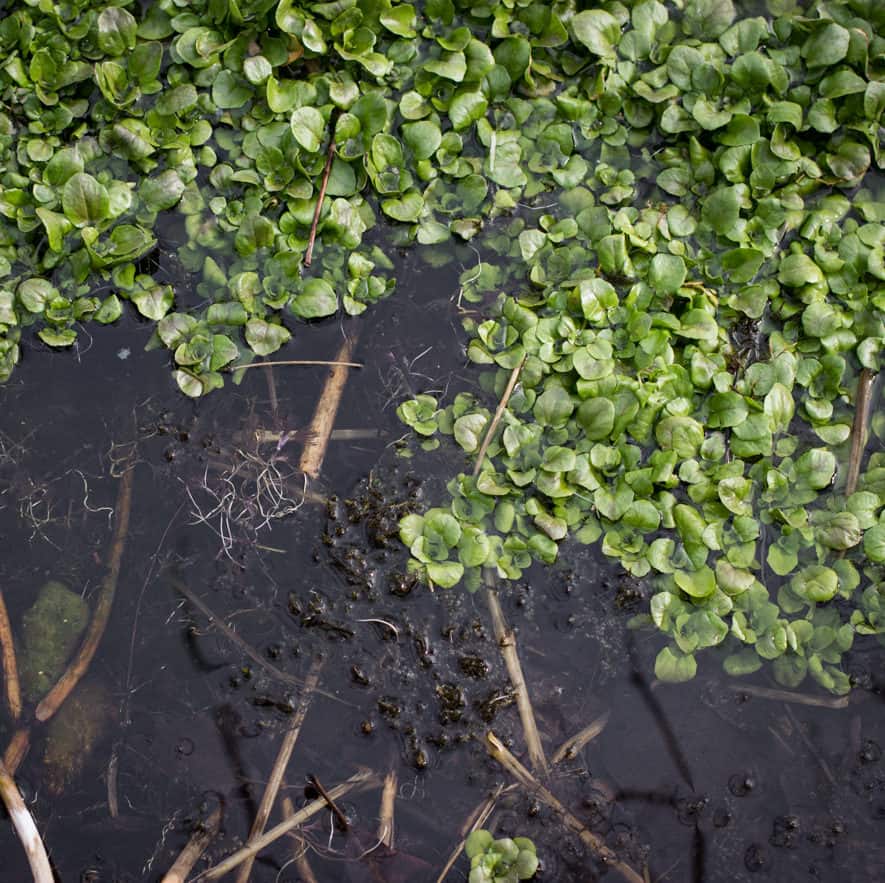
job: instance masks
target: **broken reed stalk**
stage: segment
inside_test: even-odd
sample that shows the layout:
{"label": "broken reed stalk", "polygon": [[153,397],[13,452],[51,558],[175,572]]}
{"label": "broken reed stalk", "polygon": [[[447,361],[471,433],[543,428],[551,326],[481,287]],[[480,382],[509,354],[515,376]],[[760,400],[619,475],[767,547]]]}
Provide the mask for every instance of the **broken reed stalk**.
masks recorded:
{"label": "broken reed stalk", "polygon": [[645,883],[645,878],[629,865],[617,858],[616,854],[607,846],[602,838],[592,832],[560,802],[558,798],[535,778],[506,747],[491,730],[486,737],[486,746],[489,753],[518,783],[561,816],[567,827],[574,832],[595,856],[609,868],[616,871],[624,879],[632,883]]}
{"label": "broken reed stalk", "polygon": [[550,772],[538,730],[532,705],[518,655],[515,633],[507,625],[492,578],[487,573],[486,582],[486,597],[492,620],[495,637],[501,651],[515,694],[531,766],[537,771],[545,775]]}
{"label": "broken reed stalk", "polygon": [[[308,848],[306,842],[303,838],[298,838],[298,845],[293,855],[293,861],[296,869],[303,883],[319,883],[307,859],[306,854]],[[294,805],[289,797],[285,797],[281,802],[281,811],[284,819],[290,819],[295,813]]]}
{"label": "broken reed stalk", "polygon": [[398,783],[397,773],[392,769],[386,775],[383,784],[379,814],[379,822],[377,834],[377,838],[388,850],[393,851],[395,842],[395,830],[394,819],[395,805]]}
{"label": "broken reed stalk", "polygon": [[551,762],[555,765],[566,759],[572,758],[591,741],[601,734],[607,724],[610,717],[610,712],[606,711],[587,726],[564,742],[552,757]]}
{"label": "broken reed stalk", "polygon": [[[249,845],[242,848],[214,867],[198,875],[192,881],[217,879],[228,873],[249,858],[255,856],[265,848],[308,819],[327,808],[326,799],[320,798],[313,801],[268,831]],[[377,784],[377,776],[370,770],[362,770],[328,791],[328,794],[334,801],[355,790],[363,790]]]}
{"label": "broken reed stalk", "polygon": [[3,763],[0,763],[0,796],[9,814],[14,830],[24,849],[31,869],[34,883],[55,883],[48,857],[38,829],[20,793],[12,775]]}
{"label": "broken reed stalk", "polygon": [[[247,840],[247,846],[263,833],[278,793],[318,682],[323,663],[319,658],[312,664],[304,683],[304,691],[296,711],[282,741]],[[255,857],[246,860],[240,868],[236,879],[237,883],[246,883],[250,875]]]}
{"label": "broken reed stalk", "polygon": [[872,390],[875,376],[871,370],[864,367],[859,376],[855,401],[855,411],[851,434],[851,441],[845,491],[846,496],[852,495],[856,490],[865,448],[871,407]]}
{"label": "broken reed stalk", "polygon": [[0,589],[0,651],[2,651],[2,668],[4,683],[4,689],[7,706],[12,720],[17,721],[21,715],[22,705],[20,686],[18,674],[14,639],[2,589]]}
{"label": "broken reed stalk", "polygon": [[481,827],[491,814],[497,802],[502,795],[515,789],[516,785],[512,784],[508,786],[498,785],[495,791],[477,805],[462,824],[459,833],[459,839],[442,870],[436,879],[436,883],[442,883],[453,867],[463,850],[468,835]]}
{"label": "broken reed stalk", "polygon": [[38,721],[45,722],[53,716],[86,672],[97,650],[109,620],[118,581],[127,538],[131,507],[134,466],[130,465],[121,476],[115,512],[116,525],[108,559],[108,568],[85,637],[76,654],[64,673],[37,706],[35,716]]}
{"label": "broken reed stalk", "polygon": [[518,379],[527,357],[523,356],[522,360],[512,371],[506,387],[479,449],[473,472],[474,477],[478,475],[481,469],[487,450],[496,431],[515,388]]}
{"label": "broken reed stalk", "polygon": [[211,842],[217,835],[220,829],[222,816],[222,808],[220,804],[193,835],[177,858],[173,865],[162,879],[160,883],[184,883],[193,867]]}
{"label": "broken reed stalk", "polygon": [[299,470],[310,478],[315,479],[319,476],[346,382],[348,369],[357,340],[357,334],[354,333],[344,341],[340,348],[333,367],[325,383],[308,429],[308,434],[298,466]]}
{"label": "broken reed stalk", "polygon": [[364,364],[350,361],[326,360],[294,359],[296,360],[284,360],[255,362],[243,365],[235,366],[232,371],[239,372],[258,367],[270,368],[273,367],[296,366],[320,366],[335,367],[340,366],[354,368],[365,368]]}
{"label": "broken reed stalk", "polygon": [[[271,676],[283,682],[302,688],[306,686],[306,682],[278,668],[264,658],[249,644],[232,629],[218,616],[194,593],[186,586],[177,579],[172,579],[172,586],[201,612],[210,622],[217,629],[226,637],[240,648],[242,652]],[[314,688],[313,692],[340,702],[345,701],[332,694]]]}
{"label": "broken reed stalk", "polygon": [[308,242],[303,262],[305,267],[310,267],[317,233],[318,226],[324,202],[332,165],[336,148],[334,137],[332,137],[330,141],[319,194],[310,230]]}
{"label": "broken reed stalk", "polygon": [[836,710],[848,707],[850,700],[849,695],[828,697],[811,695],[790,691],[776,689],[753,685],[730,684],[727,688],[734,692],[743,693],[760,698],[817,707],[827,708]]}

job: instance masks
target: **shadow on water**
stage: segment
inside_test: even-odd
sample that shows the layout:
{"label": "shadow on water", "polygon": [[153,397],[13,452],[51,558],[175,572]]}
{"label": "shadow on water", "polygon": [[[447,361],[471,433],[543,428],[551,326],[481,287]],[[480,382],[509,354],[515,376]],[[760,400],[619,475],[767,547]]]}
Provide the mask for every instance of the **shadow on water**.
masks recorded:
{"label": "shadow on water", "polygon": [[[292,856],[305,850],[318,881],[435,881],[472,807],[506,777],[482,748],[489,726],[519,754],[523,744],[513,695],[483,603],[468,592],[431,592],[410,582],[395,531],[398,517],[439,494],[461,463],[398,459],[396,405],[408,392],[468,388],[453,301],[455,275],[406,258],[397,268],[399,295],[367,314],[356,357],[366,366],[350,376],[336,427],[357,432],[331,443],[318,492],[329,495],[325,504],[303,500],[294,465],[325,371],[321,368],[278,368],[273,393],[262,370],[248,371],[242,383],[194,404],[172,392],[164,355],[142,351],[149,331],[135,322],[100,334],[74,353],[27,352],[14,380],[0,390],[0,523],[4,540],[2,582],[15,624],[46,579],[58,579],[91,597],[102,578],[117,487],[108,472],[121,444],[137,440],[133,515],[113,619],[86,681],[107,698],[93,714],[107,725],[83,728],[62,771],[47,768],[45,732],[38,731],[19,775],[62,881],[159,880],[209,807],[224,804],[223,836],[209,849],[213,862],[243,843],[281,741],[303,692],[298,686],[318,657],[323,661],[320,678],[281,791],[298,807],[311,797],[309,776],[331,788],[362,767],[397,774],[395,852],[378,844],[379,791],[373,789],[340,801],[351,823],[345,835],[325,812],[306,823],[303,842],[284,838],[260,855],[251,875],[256,882],[304,879]],[[655,639],[631,637],[625,623],[643,604],[643,587],[593,551],[575,547],[553,568],[537,569],[503,595],[505,615],[517,628],[522,660],[548,753],[606,711],[610,717],[601,735],[554,768],[550,786],[578,818],[638,867],[647,859],[654,881],[873,880],[882,864],[885,791],[880,654],[859,641],[850,662],[865,687],[843,709],[775,702],[713,677],[674,687],[650,682]],[[594,880],[597,872],[579,839],[538,799],[516,790],[499,802],[492,821],[497,831],[532,836],[543,859],[542,880]],[[294,330],[299,358],[330,358],[342,341],[342,325],[330,321]],[[8,825],[0,827],[4,882],[27,879],[28,872]],[[253,658],[173,586],[177,579],[254,652]],[[254,446],[256,430],[296,432],[267,448]],[[467,879],[463,858],[448,879]]]}

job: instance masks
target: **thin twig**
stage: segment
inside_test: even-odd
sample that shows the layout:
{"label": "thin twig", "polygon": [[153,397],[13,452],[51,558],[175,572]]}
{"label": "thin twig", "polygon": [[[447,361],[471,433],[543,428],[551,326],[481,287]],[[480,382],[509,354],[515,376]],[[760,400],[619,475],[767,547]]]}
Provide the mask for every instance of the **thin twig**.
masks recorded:
{"label": "thin twig", "polygon": [[507,625],[495,587],[489,584],[486,594],[496,640],[500,648],[516,697],[517,705],[531,764],[534,769],[546,775],[549,771],[548,765],[537,726],[533,709],[518,654],[515,634]]}
{"label": "thin twig", "polygon": [[514,390],[521,371],[525,363],[527,356],[523,356],[522,360],[513,369],[501,399],[479,449],[473,472],[474,476],[478,475],[481,469],[487,449],[500,422]]}
{"label": "thin twig", "polygon": [[222,808],[220,804],[193,835],[177,858],[174,864],[162,879],[161,883],[184,883],[188,875],[205,850],[218,833],[220,829],[222,814]]}
{"label": "thin twig", "polygon": [[326,802],[336,819],[341,830],[345,832],[349,829],[349,822],[346,816],[337,804],[333,796],[327,791],[319,780],[315,775],[310,775],[309,780],[310,784],[321,796]]}
{"label": "thin twig", "polygon": [[308,434],[299,463],[299,470],[309,477],[315,479],[319,476],[347,379],[347,368],[356,345],[357,336],[354,332],[350,337],[346,338],[337,355],[336,364],[332,369],[325,383],[308,429]]}
{"label": "thin twig", "polygon": [[[247,845],[253,841],[263,833],[278,793],[318,682],[323,663],[320,658],[313,663],[309,672],[305,679],[304,693],[283,739],[248,837]],[[236,879],[237,883],[247,883],[255,857],[246,860],[240,868]]]}
{"label": "thin twig", "polygon": [[551,762],[555,765],[565,759],[572,758],[603,731],[609,720],[610,712],[606,711],[587,726],[564,742],[552,757]]}
{"label": "thin twig", "polygon": [[0,650],[2,650],[2,666],[5,696],[10,715],[13,721],[17,721],[21,715],[22,707],[21,694],[17,666],[14,639],[2,589],[0,589]]}
{"label": "thin twig", "polygon": [[[305,687],[307,682],[278,668],[264,658],[205,604],[201,599],[186,586],[178,580],[172,579],[172,586],[200,611],[211,623],[216,628],[241,649],[243,653],[251,659],[266,672],[276,679],[298,687]],[[314,688],[314,692],[340,702],[346,702],[333,694]]]}
{"label": "thin twig", "polygon": [[861,464],[866,445],[868,425],[871,407],[871,396],[873,384],[875,377],[871,370],[865,367],[861,372],[859,377],[855,399],[855,411],[851,434],[851,442],[845,490],[845,495],[849,496],[855,492],[858,482]]}
{"label": "thin twig", "polygon": [[109,620],[120,572],[123,555],[125,548],[131,508],[134,467],[130,467],[121,475],[115,512],[115,530],[108,560],[108,569],[100,590],[93,614],[83,641],[76,655],[64,673],[37,706],[35,716],[38,721],[45,722],[53,716],[86,672],[96,652]]}
{"label": "thin twig", "polygon": [[486,737],[486,744],[489,754],[499,763],[524,787],[561,816],[567,827],[577,834],[583,843],[593,852],[596,857],[631,883],[644,883],[644,877],[616,856],[600,837],[592,832],[575,816],[519,762],[491,730]]}
{"label": "thin twig", "polygon": [[308,243],[303,262],[305,267],[310,267],[317,233],[318,225],[324,202],[332,165],[336,148],[334,137],[332,137],[330,141],[320,189],[309,235]]}
{"label": "thin twig", "polygon": [[297,359],[295,360],[286,360],[254,362],[246,364],[233,366],[232,371],[244,371],[258,367],[310,366],[323,366],[334,367],[338,366],[354,368],[365,368],[364,364],[350,361]]}
{"label": "thin twig", "polygon": [[0,762],[0,796],[8,812],[15,831],[25,851],[31,870],[34,883],[54,883],[52,871],[46,851],[39,832],[11,774],[4,765]]}
{"label": "thin twig", "polygon": [[393,851],[395,843],[395,834],[394,817],[398,780],[396,771],[392,769],[385,776],[382,792],[379,815],[378,840],[384,844],[388,850]]}
{"label": "thin twig", "polygon": [[832,709],[842,709],[848,707],[850,700],[850,696],[818,696],[790,691],[775,689],[754,685],[729,684],[727,688],[734,692],[743,693],[766,699]]}
{"label": "thin twig", "polygon": [[[199,880],[217,879],[228,873],[248,858],[256,855],[272,843],[308,819],[327,808],[327,801],[321,798],[311,802],[287,819],[280,823],[250,844],[242,848],[217,865],[194,878],[193,883]],[[342,783],[332,788],[328,793],[335,801],[356,789],[361,790],[377,784],[377,776],[370,770],[361,770]]]}

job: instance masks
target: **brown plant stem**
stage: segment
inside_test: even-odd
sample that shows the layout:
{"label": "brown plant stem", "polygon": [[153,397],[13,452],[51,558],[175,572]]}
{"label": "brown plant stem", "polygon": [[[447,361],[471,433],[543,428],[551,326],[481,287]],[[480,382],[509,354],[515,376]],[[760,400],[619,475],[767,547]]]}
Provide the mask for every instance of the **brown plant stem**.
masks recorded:
{"label": "brown plant stem", "polygon": [[334,136],[330,141],[320,189],[310,230],[308,242],[303,262],[305,267],[310,267],[311,264],[318,226],[324,202],[332,165],[336,148]]}
{"label": "brown plant stem", "polygon": [[497,590],[494,586],[488,585],[486,591],[487,601],[491,616],[495,637],[501,651],[515,694],[531,765],[537,771],[545,775],[550,771],[541,741],[532,705],[518,655],[515,633],[507,625],[499,600]]}
{"label": "brown plant stem", "polygon": [[[228,873],[248,858],[256,855],[265,848],[296,827],[326,808],[328,802],[321,798],[311,802],[293,815],[265,833],[250,844],[242,848],[217,865],[197,876],[193,881],[217,879]],[[354,790],[361,790],[377,784],[377,777],[369,770],[362,770],[328,791],[334,801]]]}
{"label": "brown plant stem", "polygon": [[45,722],[54,715],[86,672],[97,650],[109,620],[120,572],[128,531],[131,507],[134,466],[129,466],[121,476],[115,512],[116,524],[108,561],[108,569],[100,590],[94,611],[82,644],[64,673],[37,706],[35,716],[38,721]]}
{"label": "brown plant stem", "polygon": [[645,883],[643,876],[631,867],[617,858],[616,854],[607,846],[602,838],[592,832],[575,816],[543,785],[528,771],[506,747],[491,730],[486,737],[486,747],[491,757],[504,767],[517,782],[561,816],[566,826],[573,831],[596,857],[630,883]]}
{"label": "brown plant stem", "polygon": [[349,822],[346,816],[337,804],[334,797],[327,791],[319,780],[314,774],[309,777],[309,782],[326,802],[336,819],[341,830],[345,832],[349,829]]}
{"label": "brown plant stem", "polygon": [[0,763],[0,796],[8,812],[14,829],[25,851],[31,870],[34,883],[55,883],[47,854],[39,832],[11,774],[4,764]]}
{"label": "brown plant stem", "polygon": [[14,776],[18,768],[28,752],[30,745],[30,731],[28,727],[20,727],[13,735],[5,750],[2,762],[10,774]]}
{"label": "brown plant stem", "polygon": [[846,497],[852,495],[856,490],[865,448],[871,407],[871,395],[875,376],[869,369],[865,368],[860,372],[855,399],[855,410],[851,433],[851,441],[845,490]]}
{"label": "brown plant stem", "polygon": [[473,471],[473,475],[477,476],[481,469],[487,450],[512,395],[522,369],[528,356],[523,356],[522,360],[512,371],[506,387],[483,439],[479,449]]}
{"label": "brown plant stem", "polygon": [[[280,748],[260,803],[247,840],[247,846],[263,833],[278,793],[318,682],[323,662],[316,659],[305,679],[303,696],[281,743]],[[236,879],[237,883],[247,883],[254,861],[253,857],[244,861],[238,872]]]}
{"label": "brown plant stem", "polygon": [[344,363],[351,363],[351,358],[357,342],[357,336],[355,332],[343,342],[335,360],[336,364],[328,375],[308,429],[308,434],[298,466],[299,470],[310,478],[315,479],[319,476],[341,400],[346,382],[348,369]]}
{"label": "brown plant stem", "polygon": [[193,835],[177,858],[173,865],[162,879],[161,883],[184,883],[192,869],[210,843],[217,835],[220,829],[223,808],[219,805],[208,818]]}
{"label": "brown plant stem", "polygon": [[7,706],[12,720],[17,721],[21,715],[22,705],[20,686],[18,674],[14,639],[2,589],[0,589],[0,651],[2,651],[2,667],[4,682],[4,689]]}

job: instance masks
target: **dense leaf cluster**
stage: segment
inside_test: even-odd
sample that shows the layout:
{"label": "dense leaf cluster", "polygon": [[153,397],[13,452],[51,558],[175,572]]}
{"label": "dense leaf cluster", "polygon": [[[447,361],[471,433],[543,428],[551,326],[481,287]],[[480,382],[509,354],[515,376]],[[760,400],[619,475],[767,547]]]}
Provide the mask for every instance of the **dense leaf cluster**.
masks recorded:
{"label": "dense leaf cluster", "polygon": [[[658,658],[658,675],[675,680],[694,674],[696,650],[724,644],[728,670],[748,673],[770,658],[779,681],[795,685],[808,672],[832,691],[849,688],[838,661],[856,632],[882,633],[885,457],[874,453],[854,495],[841,494],[859,371],[877,371],[885,329],[885,205],[874,170],[881,167],[885,8],[875,0],[761,0],[739,18],[731,0],[612,0],[583,10],[577,3],[353,0],[302,4],[286,0],[159,0],[143,13],[131,2],[25,0],[0,21],[0,375],[8,378],[19,357],[21,330],[31,325],[49,346],[71,346],[81,322],[115,322],[127,301],[157,328],[152,343],[170,349],[180,389],[195,397],[223,384],[222,371],[277,350],[291,338],[291,320],[360,312],[393,288],[385,246],[419,244],[434,263],[479,254],[461,279],[471,360],[498,369],[484,374],[485,390],[500,395],[514,368],[520,381],[477,477],[458,476],[449,504],[402,522],[418,574],[439,585],[479,584],[484,567],[515,579],[532,560],[555,561],[561,540],[598,541],[632,573],[655,578],[649,619],[672,639]],[[441,429],[471,454],[479,450],[492,415],[478,399],[464,393],[443,410],[427,395],[403,404],[400,415],[433,447]],[[195,291],[173,290],[149,256],[173,238]],[[303,264],[326,161],[332,157],[314,265]]]}

